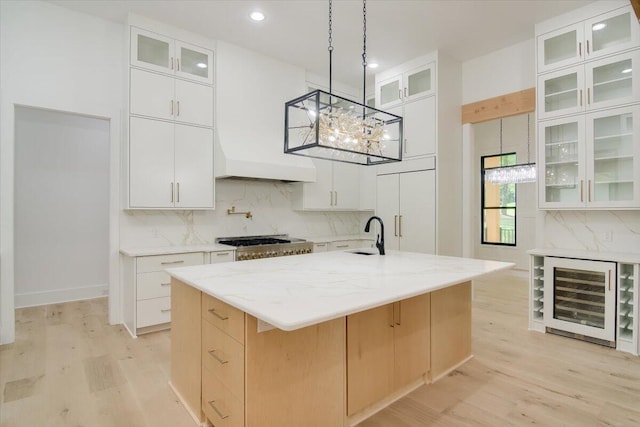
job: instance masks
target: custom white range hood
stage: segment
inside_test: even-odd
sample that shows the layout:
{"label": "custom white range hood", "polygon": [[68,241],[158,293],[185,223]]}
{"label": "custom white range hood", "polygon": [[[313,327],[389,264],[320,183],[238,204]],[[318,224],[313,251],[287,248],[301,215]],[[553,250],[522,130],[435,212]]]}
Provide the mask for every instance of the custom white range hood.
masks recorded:
{"label": "custom white range hood", "polygon": [[215,172],[216,178],[228,178],[235,177],[289,181],[312,182],[316,180],[316,169],[310,158],[284,154],[284,122],[285,102],[305,92],[306,87],[305,70],[224,42],[218,42],[216,53],[216,133]]}

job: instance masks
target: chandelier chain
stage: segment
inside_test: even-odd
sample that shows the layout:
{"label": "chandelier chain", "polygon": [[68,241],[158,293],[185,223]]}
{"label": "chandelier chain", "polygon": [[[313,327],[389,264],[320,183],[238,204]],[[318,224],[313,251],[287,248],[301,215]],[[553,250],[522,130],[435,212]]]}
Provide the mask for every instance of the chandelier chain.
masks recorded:
{"label": "chandelier chain", "polygon": [[363,105],[366,105],[366,69],[367,65],[366,54],[366,32],[367,28],[366,11],[366,0],[363,0],[363,51],[362,55],[363,77]]}
{"label": "chandelier chain", "polygon": [[329,94],[332,94],[332,54],[334,49],[332,43],[332,0],[329,0],[329,9],[328,32],[328,40],[329,62]]}

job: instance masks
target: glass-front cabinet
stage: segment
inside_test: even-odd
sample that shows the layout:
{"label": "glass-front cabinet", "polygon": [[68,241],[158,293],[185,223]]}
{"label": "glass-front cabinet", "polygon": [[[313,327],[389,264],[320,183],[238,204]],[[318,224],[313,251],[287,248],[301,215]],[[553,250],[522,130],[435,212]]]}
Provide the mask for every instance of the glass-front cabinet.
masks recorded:
{"label": "glass-front cabinet", "polygon": [[539,76],[538,87],[538,97],[539,119],[544,119],[625,104],[640,101],[640,52],[636,51],[590,62],[585,65],[560,70]]}
{"label": "glass-front cabinet", "polygon": [[213,84],[213,51],[172,39],[168,37],[131,26],[131,65],[147,69],[209,84]]}
{"label": "glass-front cabinet", "polygon": [[418,67],[380,82],[376,86],[376,99],[378,108],[383,110],[397,105],[423,97],[435,94],[435,64],[433,62],[426,65]]}
{"label": "glass-front cabinet", "polygon": [[616,52],[635,47],[640,39],[636,17],[630,5],[598,16],[591,19],[561,28],[541,35],[537,37],[538,65],[538,72],[540,73],[579,63],[586,60],[593,59]]}
{"label": "glass-front cabinet", "polygon": [[640,121],[640,107],[635,106],[603,111],[586,115],[541,122],[539,126],[539,142],[543,148],[539,152],[539,207],[544,208],[558,209],[567,208],[631,208],[640,207],[640,144],[638,140]]}

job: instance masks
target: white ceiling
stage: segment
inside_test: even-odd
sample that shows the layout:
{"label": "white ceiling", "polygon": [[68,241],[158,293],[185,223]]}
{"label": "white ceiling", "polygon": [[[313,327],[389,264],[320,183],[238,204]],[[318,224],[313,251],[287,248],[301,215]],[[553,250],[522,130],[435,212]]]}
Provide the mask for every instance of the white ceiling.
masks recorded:
{"label": "white ceiling", "polygon": [[[367,49],[369,62],[379,62],[379,71],[435,50],[441,50],[462,62],[534,37],[534,24],[593,2],[589,0],[371,0],[367,3]],[[121,23],[125,22],[127,13],[131,12],[215,39],[221,39],[303,67],[319,75],[328,75],[327,31],[328,27],[328,0],[314,0],[266,1],[262,0],[157,1],[145,0],[118,1],[92,0],[51,0],[56,4]],[[362,0],[334,0],[333,11],[334,79],[359,88],[362,84]],[[248,18],[249,12],[257,8],[266,14],[266,20],[256,24]]]}

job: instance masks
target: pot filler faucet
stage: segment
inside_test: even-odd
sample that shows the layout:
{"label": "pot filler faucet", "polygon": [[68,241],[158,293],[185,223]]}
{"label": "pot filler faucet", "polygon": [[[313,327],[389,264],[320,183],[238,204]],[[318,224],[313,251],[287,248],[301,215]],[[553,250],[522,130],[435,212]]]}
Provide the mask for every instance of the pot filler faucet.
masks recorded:
{"label": "pot filler faucet", "polygon": [[381,227],[380,232],[377,237],[376,246],[378,249],[380,255],[385,255],[384,242],[384,225],[382,219],[377,216],[373,216],[368,219],[367,223],[366,223],[364,231],[366,232],[370,232],[370,226],[371,222],[375,219],[379,222]]}

